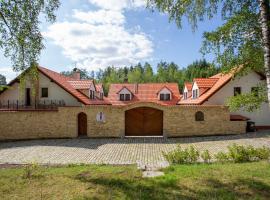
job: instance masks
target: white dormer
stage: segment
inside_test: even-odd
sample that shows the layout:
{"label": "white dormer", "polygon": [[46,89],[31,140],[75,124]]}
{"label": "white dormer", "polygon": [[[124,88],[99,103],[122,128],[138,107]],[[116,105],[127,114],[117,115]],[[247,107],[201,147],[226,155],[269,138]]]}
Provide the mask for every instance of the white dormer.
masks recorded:
{"label": "white dormer", "polygon": [[89,93],[89,98],[91,99],[95,99],[95,91],[96,91],[95,87],[93,83],[90,84]]}
{"label": "white dormer", "polygon": [[159,91],[158,94],[158,99],[162,101],[170,101],[172,98],[172,92],[166,87],[165,87]]}
{"label": "white dormer", "polygon": [[119,100],[122,101],[128,101],[132,99],[132,93],[129,91],[131,90],[129,90],[125,87],[124,87],[118,92],[119,96]]}
{"label": "white dormer", "polygon": [[195,81],[192,87],[192,98],[195,99],[199,97],[199,90],[198,86],[196,82]]}

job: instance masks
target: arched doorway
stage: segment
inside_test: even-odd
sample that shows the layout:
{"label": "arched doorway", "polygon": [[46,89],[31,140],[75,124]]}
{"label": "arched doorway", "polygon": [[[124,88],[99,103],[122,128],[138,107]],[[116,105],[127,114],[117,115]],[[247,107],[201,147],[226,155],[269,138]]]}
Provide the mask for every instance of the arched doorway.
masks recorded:
{"label": "arched doorway", "polygon": [[78,114],[78,136],[86,136],[87,134],[87,115],[84,113],[82,112]]}
{"label": "arched doorway", "polygon": [[153,108],[147,107],[138,107],[140,108],[136,108],[125,111],[125,135],[128,136],[162,136],[163,134],[163,112],[164,111]]}

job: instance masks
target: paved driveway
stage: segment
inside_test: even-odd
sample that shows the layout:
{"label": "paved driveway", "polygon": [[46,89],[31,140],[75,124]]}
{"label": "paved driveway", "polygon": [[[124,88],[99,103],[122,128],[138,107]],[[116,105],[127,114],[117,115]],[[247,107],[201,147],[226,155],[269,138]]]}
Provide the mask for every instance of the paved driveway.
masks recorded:
{"label": "paved driveway", "polygon": [[162,156],[162,152],[167,152],[173,150],[179,144],[183,147],[193,145],[200,150],[208,149],[213,154],[219,151],[225,151],[227,146],[234,143],[247,145],[260,146],[266,145],[265,146],[270,147],[270,131],[232,136],[221,136],[199,137],[168,139],[158,138],[136,138],[114,139],[57,139],[35,140],[24,141],[4,142],[0,142],[0,164],[6,163],[13,164],[37,163],[44,164],[69,164],[73,163],[100,164],[133,164],[146,165],[156,167],[163,167],[169,165]]}

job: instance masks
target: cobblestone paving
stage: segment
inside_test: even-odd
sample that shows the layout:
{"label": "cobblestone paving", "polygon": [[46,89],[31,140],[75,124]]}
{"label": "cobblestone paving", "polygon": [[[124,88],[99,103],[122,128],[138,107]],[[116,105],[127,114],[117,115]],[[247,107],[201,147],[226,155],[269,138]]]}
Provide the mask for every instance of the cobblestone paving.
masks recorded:
{"label": "cobblestone paving", "polygon": [[57,139],[35,140],[22,141],[4,142],[0,142],[0,164],[8,163],[13,164],[39,163],[42,164],[78,164],[82,163],[89,164],[138,164],[139,167],[146,165],[155,168],[164,167],[168,165],[163,156],[162,157],[162,152],[168,152],[180,145],[184,148],[190,145],[194,145],[199,150],[207,149],[213,154],[214,154],[220,151],[226,151],[228,145],[235,143],[244,145],[263,146],[270,147],[270,131],[263,131],[265,132],[251,133],[242,135],[228,136],[188,137],[190,138],[173,138],[169,139],[161,138],[141,138],[109,139]]}

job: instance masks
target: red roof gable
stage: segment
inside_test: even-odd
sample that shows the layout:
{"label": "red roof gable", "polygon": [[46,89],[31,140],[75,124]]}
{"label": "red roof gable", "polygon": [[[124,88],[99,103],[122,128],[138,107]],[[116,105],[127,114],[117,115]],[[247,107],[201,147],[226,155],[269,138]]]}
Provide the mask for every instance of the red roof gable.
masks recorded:
{"label": "red roof gable", "polygon": [[192,89],[193,83],[189,82],[185,82],[184,85],[187,89],[189,91],[193,90]]}
{"label": "red roof gable", "polygon": [[[176,104],[180,99],[180,95],[178,85],[177,83],[155,83],[133,84],[127,84],[123,83],[125,84],[111,84],[110,87],[108,96],[108,100],[113,104],[111,105],[124,105],[132,103],[141,102],[152,102],[157,103],[163,105],[176,105]],[[160,101],[157,94],[162,88],[167,87],[171,92],[172,90],[172,100],[170,101]],[[119,98],[118,92],[122,89],[125,87],[133,94],[133,96],[132,100],[128,101],[120,101]]]}
{"label": "red roof gable", "polygon": [[[213,79],[208,82],[203,80],[202,81],[200,80],[198,81],[202,84],[199,86],[198,86],[200,89],[200,95],[198,98],[194,99],[190,98],[186,99],[181,99],[178,104],[183,105],[196,104],[198,105],[203,103],[213,95],[220,89],[230,81],[233,75],[232,73],[226,74],[219,73],[212,77],[208,78],[209,79]],[[212,85],[210,88],[209,87],[211,85]],[[201,85],[201,89],[200,87]],[[206,87],[207,85],[208,87]],[[205,87],[202,87],[203,86]]]}
{"label": "red roof gable", "polygon": [[[43,74],[53,81],[62,88],[69,93],[74,97],[80,102],[86,105],[96,105],[109,104],[106,99],[102,100],[95,99],[93,100],[86,96],[77,90],[76,85],[74,88],[73,86],[70,82],[74,83],[75,79],[68,77],[65,76],[51,70],[47,69],[43,67],[38,67],[38,70]],[[79,84],[81,80],[76,80],[79,81],[78,85],[81,85]]]}
{"label": "red roof gable", "polygon": [[213,86],[219,79],[220,78],[195,78],[194,80],[200,89],[201,88],[209,88]]}

